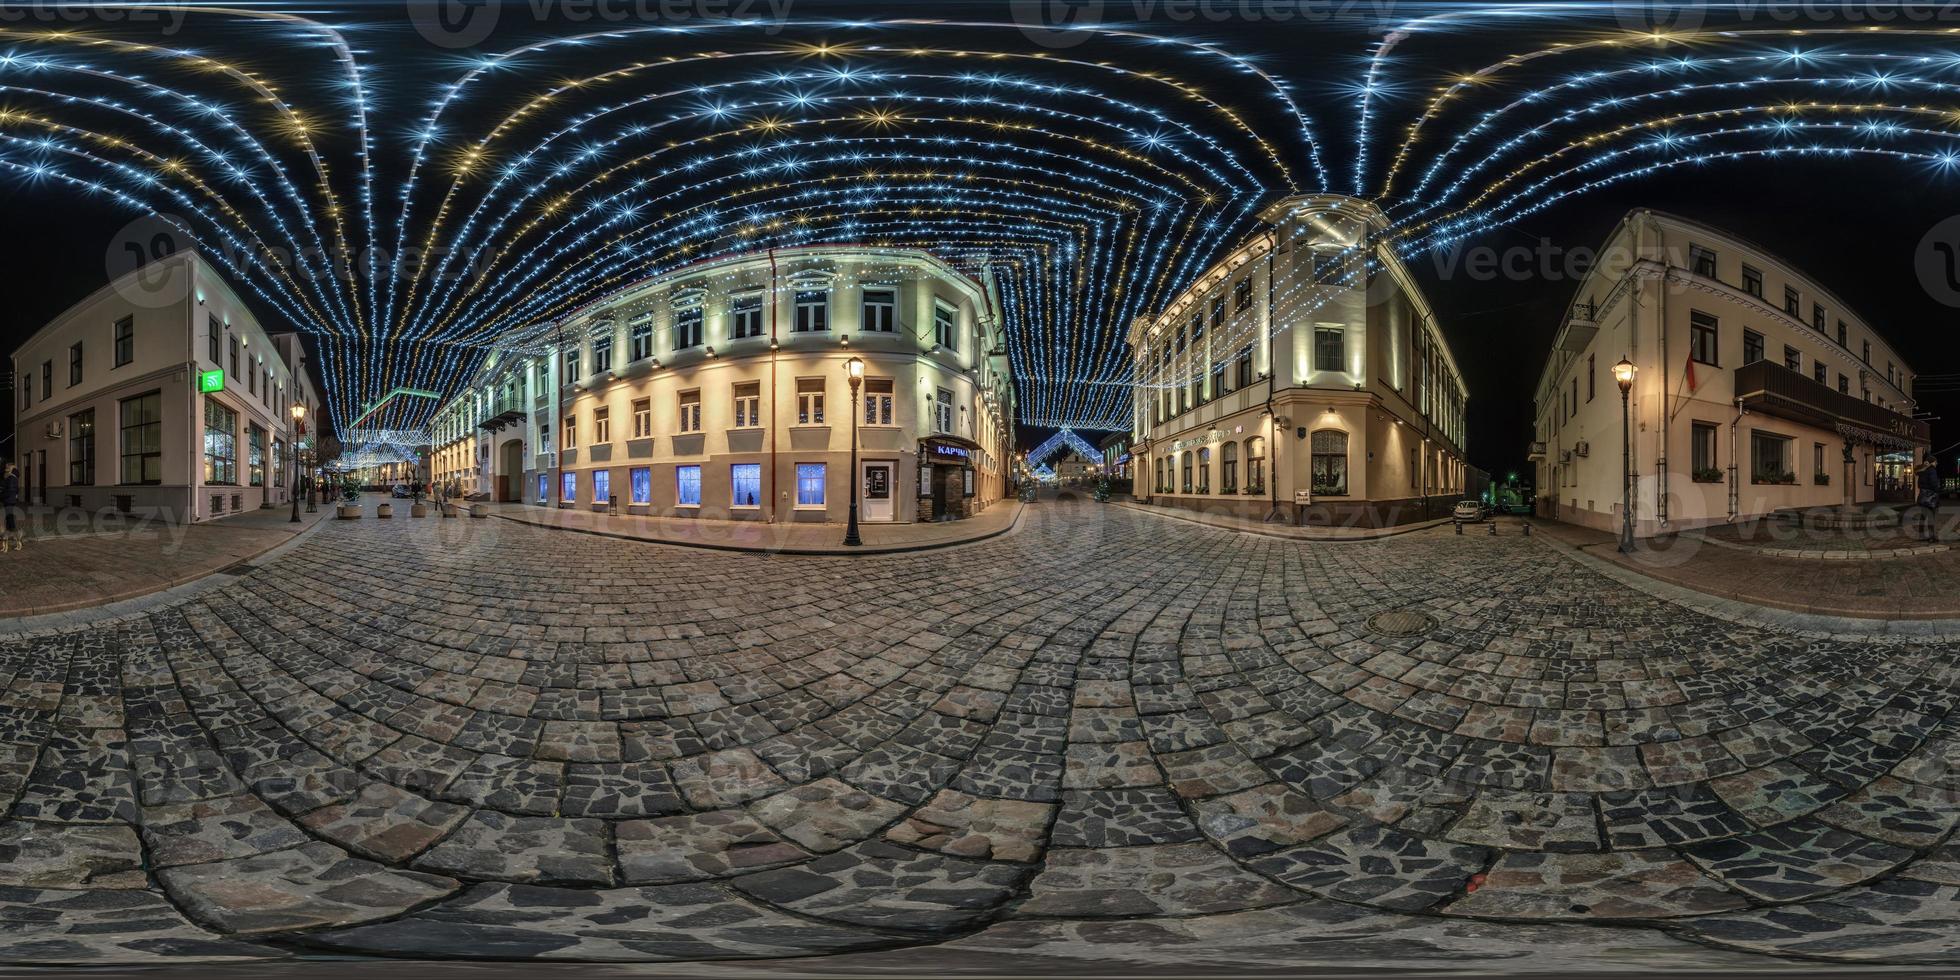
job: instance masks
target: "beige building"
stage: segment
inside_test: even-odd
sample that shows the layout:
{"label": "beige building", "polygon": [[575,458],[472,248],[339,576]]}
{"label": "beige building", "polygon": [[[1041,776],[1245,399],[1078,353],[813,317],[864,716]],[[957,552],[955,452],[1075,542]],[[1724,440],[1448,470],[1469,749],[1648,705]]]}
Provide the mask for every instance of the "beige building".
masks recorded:
{"label": "beige building", "polygon": [[1336,195],[1311,195],[1279,201],[1261,215],[1268,224],[1176,296],[1158,317],[1135,321],[1129,334],[1135,361],[1134,496],[1168,506],[1316,524],[1390,525],[1445,515],[1464,484],[1463,439],[1467,391],[1434,317],[1399,258],[1370,237],[1385,226],[1379,212],[1365,201]]}
{"label": "beige building", "polygon": [[1612,367],[1624,358],[1636,367],[1628,401],[1634,522],[1637,536],[1738,521],[1785,509],[1910,498],[1911,466],[1928,448],[1929,426],[1913,418],[1912,371],[1902,356],[1844,302],[1796,268],[1753,243],[1688,219],[1638,209],[1622,220],[1577,291],[1537,386],[1535,442],[1539,515],[1614,531],[1622,525],[1623,415]]}
{"label": "beige building", "polygon": [[[320,402],[295,333],[269,334],[215,269],[197,253],[183,252],[123,275],[53,319],[13,353],[17,412],[13,454],[20,465],[23,494],[28,503],[93,511],[109,510],[176,521],[197,521],[288,503],[294,481],[292,447],[311,443],[304,429],[320,418]],[[289,410],[296,401],[307,407],[306,426],[295,425]]]}
{"label": "beige building", "polygon": [[[439,409],[432,430],[432,475],[469,493],[559,506],[717,519],[843,522],[850,503],[852,421],[856,419],[862,522],[949,520],[979,512],[1006,494],[1014,398],[995,290],[920,250],[841,246],[789,248],[706,262],[631,286],[568,317],[536,342],[494,355],[470,386]],[[848,365],[863,364],[855,403]]]}

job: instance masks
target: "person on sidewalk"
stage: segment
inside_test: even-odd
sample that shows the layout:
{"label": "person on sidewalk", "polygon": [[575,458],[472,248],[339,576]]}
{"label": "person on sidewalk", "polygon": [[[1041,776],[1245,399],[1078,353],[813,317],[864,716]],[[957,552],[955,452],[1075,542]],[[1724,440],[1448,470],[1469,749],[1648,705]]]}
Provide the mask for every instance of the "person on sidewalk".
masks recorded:
{"label": "person on sidewalk", "polygon": [[1926,526],[1927,542],[1937,542],[1939,538],[1938,521],[1938,511],[1940,500],[1940,490],[1936,462],[1929,456],[1918,470],[1917,477],[1918,504],[1928,511]]}
{"label": "person on sidewalk", "polygon": [[0,552],[22,549],[23,543],[18,526],[20,498],[20,482],[16,463],[9,460],[0,465],[0,511],[4,511],[4,537],[0,537]]}

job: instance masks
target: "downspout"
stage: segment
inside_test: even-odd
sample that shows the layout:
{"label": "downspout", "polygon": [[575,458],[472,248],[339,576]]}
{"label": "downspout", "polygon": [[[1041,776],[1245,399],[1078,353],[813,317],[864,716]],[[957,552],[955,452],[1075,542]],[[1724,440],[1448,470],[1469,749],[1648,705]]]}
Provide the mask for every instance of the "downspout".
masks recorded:
{"label": "downspout", "polygon": [[[552,385],[550,402],[552,414],[547,421],[547,425],[561,421],[563,387],[568,381],[563,370],[565,352],[562,337],[562,318],[554,324],[555,349],[552,357],[546,361],[546,376],[556,378]],[[560,494],[562,504],[563,479],[563,465],[562,448],[567,434],[561,428],[559,444],[562,449],[551,453],[551,458],[557,462],[552,486],[548,488],[553,494]]]}
{"label": "downspout", "polygon": [[1742,399],[1739,395],[1735,400],[1736,414],[1731,423],[1731,432],[1730,463],[1728,467],[1728,494],[1727,523],[1733,524],[1737,520],[1739,508],[1738,443],[1738,431],[1741,418],[1746,414]]}
{"label": "downspout", "polygon": [[768,248],[768,259],[771,274],[766,298],[769,311],[771,384],[770,389],[771,420],[769,438],[770,450],[769,481],[767,494],[769,507],[767,523],[774,524],[777,518],[777,489],[778,471],[777,440],[781,422],[777,401],[779,397],[777,368],[778,364],[778,271],[774,245]]}
{"label": "downspout", "polygon": [[1265,402],[1267,416],[1273,423],[1270,437],[1268,485],[1270,497],[1270,509],[1264,523],[1276,523],[1280,521],[1277,495],[1278,449],[1283,437],[1273,409],[1273,401],[1277,385],[1277,367],[1272,326],[1273,314],[1274,281],[1273,262],[1279,234],[1275,231],[1267,253],[1267,278],[1263,328],[1268,343],[1268,392]]}
{"label": "downspout", "polygon": [[1664,252],[1658,314],[1660,361],[1662,418],[1658,430],[1659,448],[1657,460],[1656,511],[1657,528],[1664,529],[1669,525],[1667,502],[1667,467],[1666,450],[1672,419],[1666,414],[1670,411],[1669,376],[1671,365],[1668,355],[1668,330],[1666,300],[1666,285],[1669,266]]}

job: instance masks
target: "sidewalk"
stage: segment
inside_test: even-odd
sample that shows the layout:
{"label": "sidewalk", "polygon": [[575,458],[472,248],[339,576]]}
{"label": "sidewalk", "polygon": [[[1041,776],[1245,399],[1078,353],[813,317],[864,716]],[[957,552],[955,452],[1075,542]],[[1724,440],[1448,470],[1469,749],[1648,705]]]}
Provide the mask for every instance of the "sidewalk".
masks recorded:
{"label": "sidewalk", "polygon": [[1713,545],[1695,534],[1641,540],[1632,554],[1620,554],[1614,534],[1540,518],[1530,519],[1535,533],[1643,576],[1710,596],[1810,614],[1871,619],[1960,619],[1960,549],[1874,560],[1825,560],[1815,557],[1780,557],[1759,549]]}
{"label": "sidewalk", "polygon": [[1109,503],[1146,514],[1247,533],[1298,540],[1319,541],[1366,541],[1387,538],[1423,529],[1449,525],[1452,519],[1447,517],[1383,528],[1351,527],[1300,526],[1282,523],[1269,523],[1237,516],[1208,514],[1172,507],[1148,506],[1132,502],[1112,499]]}
{"label": "sidewalk", "polygon": [[519,523],[639,541],[709,549],[796,555],[880,554],[926,550],[974,542],[1004,534],[1016,527],[1024,505],[1016,499],[999,500],[980,514],[964,520],[928,523],[860,524],[861,546],[847,547],[841,543],[847,527],[840,523],[771,524],[753,521],[728,521],[669,517],[600,514],[581,509],[549,509],[524,503],[485,503],[491,516]]}
{"label": "sidewalk", "polygon": [[188,583],[257,557],[332,516],[332,506],[322,505],[311,515],[301,506],[301,524],[290,524],[291,510],[287,507],[259,510],[198,524],[178,524],[156,521],[101,520],[94,515],[37,512],[31,515],[25,550],[0,554],[0,620],[85,608],[142,596]]}

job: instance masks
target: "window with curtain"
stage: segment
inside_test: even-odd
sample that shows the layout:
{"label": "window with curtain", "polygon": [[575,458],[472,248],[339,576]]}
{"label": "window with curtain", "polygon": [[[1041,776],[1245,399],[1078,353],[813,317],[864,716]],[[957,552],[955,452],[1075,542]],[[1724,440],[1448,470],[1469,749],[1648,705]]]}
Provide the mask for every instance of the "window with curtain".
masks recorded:
{"label": "window with curtain", "polygon": [[651,503],[651,469],[647,467],[639,467],[629,470],[630,503],[643,505]]}
{"label": "window with curtain", "polygon": [[1321,430],[1313,433],[1310,438],[1312,485],[1314,494],[1338,496],[1347,495],[1348,460],[1347,456],[1348,434],[1338,430]]}
{"label": "window with curtain", "polygon": [[1226,442],[1221,446],[1220,459],[1220,492],[1229,494],[1238,492],[1238,448],[1235,442]]}
{"label": "window with curtain", "polygon": [[602,469],[593,472],[593,502],[610,502],[610,471]]}
{"label": "window with curtain", "polygon": [[732,464],[730,472],[731,484],[731,506],[739,508],[748,508],[759,507],[762,492],[761,469],[760,464]]}
{"label": "window with curtain", "polygon": [[824,507],[826,502],[826,479],[827,465],[822,463],[798,463],[795,468],[796,478],[796,503],[798,507]]}
{"label": "window with curtain", "polygon": [[701,467],[697,465],[682,465],[675,468],[676,477],[677,505],[684,507],[699,507],[701,502]]}
{"label": "window with curtain", "polygon": [[1262,437],[1251,437],[1246,440],[1246,487],[1255,493],[1265,490],[1265,443]]}

